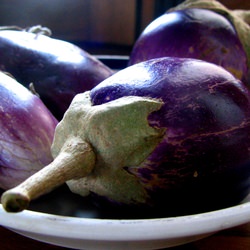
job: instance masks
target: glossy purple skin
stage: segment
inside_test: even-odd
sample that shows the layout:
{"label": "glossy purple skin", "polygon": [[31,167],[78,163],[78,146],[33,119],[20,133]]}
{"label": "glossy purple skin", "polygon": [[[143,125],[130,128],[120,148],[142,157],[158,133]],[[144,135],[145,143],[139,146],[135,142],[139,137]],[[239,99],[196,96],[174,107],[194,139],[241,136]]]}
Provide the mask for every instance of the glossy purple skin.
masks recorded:
{"label": "glossy purple skin", "polygon": [[94,106],[125,96],[142,96],[162,99],[164,104],[160,110],[149,115],[148,120],[150,125],[157,128],[167,128],[163,140],[139,167],[126,166],[127,171],[137,176],[140,181],[160,205],[167,201],[167,206],[180,201],[186,205],[200,201],[205,211],[209,210],[209,205],[228,205],[243,198],[249,190],[250,170],[250,96],[246,87],[223,68],[210,63],[194,59],[168,58],[159,58],[137,64],[120,71],[91,90],[91,99]]}
{"label": "glossy purple skin", "polygon": [[10,77],[0,72],[0,125],[1,129],[0,136],[0,188],[5,189],[12,188],[33,174],[52,161],[52,156],[50,150],[54,134],[55,128],[58,122],[48,109],[36,95],[34,95],[23,86]]}
{"label": "glossy purple skin", "polygon": [[200,9],[187,9],[183,10],[166,13],[150,23],[145,29],[135,43],[131,53],[129,65],[154,58],[167,56],[174,57],[194,58],[203,60],[214,63],[223,67],[226,69],[239,79],[246,81],[247,77],[247,56],[235,30],[232,24],[223,16],[210,10]]}
{"label": "glossy purple skin", "polygon": [[33,83],[36,91],[45,104],[56,117],[60,120],[74,97],[77,93],[81,93],[94,87],[100,82],[113,74],[112,70],[107,67],[93,56],[73,44],[60,40],[54,39],[43,35],[39,35],[21,31],[2,30],[0,33],[0,69],[13,75],[19,82],[28,88],[30,83]]}

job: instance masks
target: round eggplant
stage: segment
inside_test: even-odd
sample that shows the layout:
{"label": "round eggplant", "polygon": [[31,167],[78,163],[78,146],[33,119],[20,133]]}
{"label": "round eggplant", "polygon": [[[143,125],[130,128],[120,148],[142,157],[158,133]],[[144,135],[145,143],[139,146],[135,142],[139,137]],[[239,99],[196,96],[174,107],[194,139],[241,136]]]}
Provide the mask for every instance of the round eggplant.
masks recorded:
{"label": "round eggplant", "polygon": [[75,95],[91,89],[103,80],[113,74],[113,71],[96,58],[77,46],[67,42],[49,37],[41,33],[35,33],[23,30],[8,30],[0,29],[0,69],[13,75],[20,83],[29,88],[31,83],[35,90],[45,104],[59,121],[67,109],[72,100]]}
{"label": "round eggplant", "polygon": [[55,118],[39,98],[28,90],[23,86],[12,78],[4,73],[0,72],[0,125],[1,129],[0,138],[0,188],[7,189],[14,187],[42,168],[53,160],[52,155],[50,150],[54,134],[55,128],[58,122]]}
{"label": "round eggplant", "polygon": [[214,63],[223,67],[230,72],[236,77],[247,83],[248,79],[248,60],[246,51],[238,34],[232,23],[224,16],[212,10],[195,8],[185,9],[167,12],[153,21],[148,25],[134,44],[130,57],[129,65],[154,58],[167,56],[174,57],[194,58],[203,60]]}
{"label": "round eggplant", "polygon": [[152,211],[158,215],[180,214],[205,211],[235,204],[245,197],[249,191],[250,165],[250,97],[247,87],[226,70],[214,64],[195,59],[175,58],[166,57],[151,60],[128,67],[105,80],[90,91],[77,95],[73,100],[63,119],[57,126],[52,147],[54,161],[17,187],[4,193],[2,197],[2,203],[6,210],[16,212],[26,208],[31,200],[59,185],[66,182],[72,191],[83,196],[91,194],[102,204],[111,204],[117,209],[122,208],[133,213],[139,208],[143,207],[143,211]]}

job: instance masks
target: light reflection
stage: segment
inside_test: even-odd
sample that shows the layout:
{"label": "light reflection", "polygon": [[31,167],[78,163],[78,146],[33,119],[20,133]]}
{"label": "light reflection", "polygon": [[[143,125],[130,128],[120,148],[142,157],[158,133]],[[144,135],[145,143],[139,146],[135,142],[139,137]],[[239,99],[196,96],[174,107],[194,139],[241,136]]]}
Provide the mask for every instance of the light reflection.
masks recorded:
{"label": "light reflection", "polygon": [[122,70],[115,74],[114,76],[107,79],[104,81],[119,82],[124,82],[124,79],[126,79],[126,82],[130,83],[131,82],[135,83],[138,82],[142,82],[150,80],[152,77],[151,73],[150,72],[147,67],[146,68],[144,64],[140,66],[138,64],[135,68],[135,66],[131,66],[126,69],[127,70]]}
{"label": "light reflection", "polygon": [[68,62],[77,63],[81,62],[84,58],[80,53],[80,49],[66,42],[58,40],[52,40],[51,38],[43,36],[44,35],[37,35],[32,46],[33,49],[42,52],[53,55],[57,61],[64,62]]}
{"label": "light reflection", "polygon": [[24,86],[20,84],[14,79],[4,73],[0,73],[1,75],[1,89],[2,91],[7,93],[6,95],[1,97],[4,98],[9,98],[8,94],[9,93],[14,93],[13,97],[17,96],[14,94],[17,93],[19,101],[25,101],[29,99],[30,99],[31,94],[30,93]]}
{"label": "light reflection", "polygon": [[[81,55],[81,50],[77,47],[64,41],[53,39],[49,37],[40,34],[36,34],[23,32],[23,37],[19,41],[19,46],[24,47],[28,48],[27,49],[36,51],[40,53],[44,53],[50,55],[52,60],[58,60],[56,61],[71,63],[69,62],[75,63],[79,63],[84,60],[85,57]],[[7,37],[11,40],[15,39],[15,34],[10,31]]]}
{"label": "light reflection", "polygon": [[177,22],[182,17],[177,13],[167,13],[169,14],[164,14],[156,19],[152,22],[146,27],[143,33],[148,33],[153,31],[156,30],[160,29],[162,27],[166,26],[166,24],[171,25],[173,23]]}

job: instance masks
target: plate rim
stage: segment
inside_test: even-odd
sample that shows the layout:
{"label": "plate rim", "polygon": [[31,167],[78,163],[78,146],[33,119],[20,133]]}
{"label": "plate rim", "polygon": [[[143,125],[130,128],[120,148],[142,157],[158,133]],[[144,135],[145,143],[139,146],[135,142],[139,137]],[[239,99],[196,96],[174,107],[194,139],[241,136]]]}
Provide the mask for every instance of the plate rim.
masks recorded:
{"label": "plate rim", "polygon": [[[28,210],[15,214],[5,212],[0,203],[0,225],[15,231],[29,232],[44,235],[62,238],[87,240],[124,241],[134,241],[139,240],[143,241],[158,240],[163,240],[201,235],[214,233],[219,231],[250,222],[250,202],[246,202],[235,206],[221,209],[204,213],[173,217],[144,219],[109,219],[87,218],[74,217],[50,214]],[[52,229],[53,235],[48,228]],[[66,225],[68,230],[64,230]],[[204,227],[204,222],[207,227]]]}

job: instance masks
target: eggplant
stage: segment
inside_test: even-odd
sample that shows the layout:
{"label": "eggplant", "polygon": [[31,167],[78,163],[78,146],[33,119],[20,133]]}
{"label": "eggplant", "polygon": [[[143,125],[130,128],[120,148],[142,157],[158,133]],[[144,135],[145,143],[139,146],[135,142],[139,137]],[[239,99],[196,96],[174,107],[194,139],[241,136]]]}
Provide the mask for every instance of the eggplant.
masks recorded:
{"label": "eggplant", "polygon": [[[182,4],[176,8],[170,10],[154,20],[145,28],[138,38],[133,46],[130,56],[129,65],[159,57],[175,57],[194,58],[203,60],[214,63],[223,67],[246,84],[250,84],[250,45],[249,43],[250,29],[249,25],[235,12],[227,12],[219,5],[217,9],[213,8],[205,9],[209,7],[197,3],[205,1],[186,1],[191,4],[183,7]],[[234,19],[228,17],[229,13]],[[237,24],[242,27],[237,29]]]}
{"label": "eggplant", "polygon": [[39,31],[40,26],[29,30],[8,30],[8,27],[0,30],[0,69],[9,73],[19,82],[28,88],[31,83],[35,91],[40,97],[45,104],[57,119],[60,120],[70,104],[73,98],[77,93],[81,93],[94,87],[100,82],[114,73],[109,67],[105,65],[94,56],[75,45],[65,41],[52,38]]}
{"label": "eggplant", "polygon": [[66,182],[72,192],[83,196],[90,195],[100,205],[104,207],[109,204],[117,210],[136,211],[147,211],[156,215],[174,212],[180,214],[219,208],[235,204],[245,197],[249,193],[250,165],[250,96],[248,90],[244,84],[223,68],[214,64],[195,59],[166,57],[154,59],[125,68],[102,82],[90,91],[76,95],[64,116],[57,126],[52,146],[53,162],[13,189],[6,191],[1,198],[3,206],[8,212],[17,212],[27,208],[30,201]]}
{"label": "eggplant", "polygon": [[1,129],[0,138],[0,188],[7,189],[14,187],[42,168],[53,160],[50,148],[52,143],[56,125],[59,123],[39,98],[28,90],[14,79],[0,71],[0,125]]}

